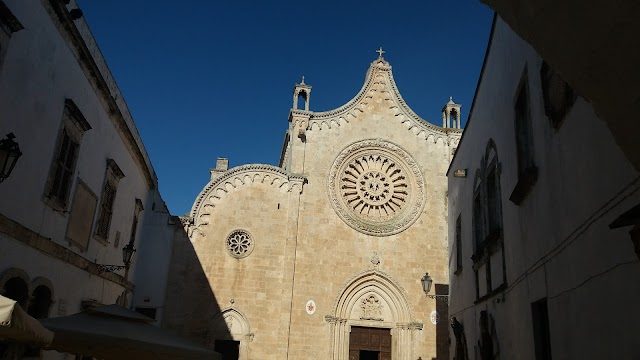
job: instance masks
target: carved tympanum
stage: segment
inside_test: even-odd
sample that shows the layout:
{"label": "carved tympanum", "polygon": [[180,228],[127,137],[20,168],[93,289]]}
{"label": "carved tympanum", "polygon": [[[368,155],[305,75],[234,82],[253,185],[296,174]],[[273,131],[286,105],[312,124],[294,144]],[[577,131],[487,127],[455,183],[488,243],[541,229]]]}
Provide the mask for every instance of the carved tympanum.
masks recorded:
{"label": "carved tympanum", "polygon": [[379,300],[375,295],[372,294],[363,298],[360,305],[362,310],[362,314],[361,319],[366,320],[382,320],[382,304]]}

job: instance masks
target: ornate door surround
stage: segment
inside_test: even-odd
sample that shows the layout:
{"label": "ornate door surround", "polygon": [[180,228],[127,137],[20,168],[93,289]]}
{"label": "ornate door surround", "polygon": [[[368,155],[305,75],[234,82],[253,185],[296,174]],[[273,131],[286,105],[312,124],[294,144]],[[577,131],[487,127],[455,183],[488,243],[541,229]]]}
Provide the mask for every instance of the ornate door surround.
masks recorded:
{"label": "ornate door surround", "polygon": [[413,343],[418,331],[423,327],[422,322],[416,321],[408,304],[406,293],[400,286],[385,273],[377,269],[361,272],[349,281],[335,302],[333,314],[325,316],[325,320],[330,324],[330,336],[331,342],[329,359],[336,360],[348,360],[350,336],[353,327],[361,327],[391,329],[391,358],[395,360],[413,360]]}

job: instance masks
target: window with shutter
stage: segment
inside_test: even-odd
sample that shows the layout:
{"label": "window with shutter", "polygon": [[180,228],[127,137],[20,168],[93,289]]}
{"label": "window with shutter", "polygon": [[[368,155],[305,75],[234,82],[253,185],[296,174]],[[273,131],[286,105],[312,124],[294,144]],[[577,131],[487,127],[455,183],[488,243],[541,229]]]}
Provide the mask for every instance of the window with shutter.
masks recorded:
{"label": "window with shutter", "polygon": [[516,185],[511,194],[510,199],[515,205],[520,205],[537,181],[538,170],[535,164],[534,153],[534,147],[528,85],[527,69],[526,66],[516,94],[516,98],[514,106],[514,121],[518,176],[518,180]]}
{"label": "window with shutter", "polygon": [[[472,211],[472,224],[474,240],[474,253],[471,257],[476,280],[476,293],[477,301],[481,301],[494,295],[506,287],[506,280],[503,223],[501,190],[500,185],[500,168],[496,145],[491,139],[487,145],[485,154],[481,161],[480,167],[476,172],[474,183],[474,193]],[[461,230],[460,216],[456,223],[456,244],[461,243],[458,237]],[[457,256],[462,257],[461,253]]]}
{"label": "window with shutter", "polygon": [[125,176],[113,159],[107,159],[104,184],[101,199],[100,209],[94,235],[97,239],[108,243],[109,232],[117,190],[118,182]]}
{"label": "window with shutter", "polygon": [[63,129],[62,141],[57,158],[49,197],[59,205],[64,208],[67,204],[69,193],[72,183],[75,166],[78,153],[79,144],[70,137],[67,129]]}
{"label": "window with shutter", "polygon": [[136,237],[137,230],[140,213],[144,210],[141,199],[136,198],[135,201],[135,206],[132,221],[130,236],[129,243],[130,245],[134,245]]}
{"label": "window with shutter", "polygon": [[100,209],[100,214],[96,228],[96,236],[106,240],[108,237],[113,205],[115,197],[116,190],[110,183],[106,182],[103,190],[102,201]]}
{"label": "window with shutter", "polygon": [[81,142],[84,132],[92,128],[83,116],[73,101],[66,99],[63,114],[61,131],[58,140],[54,158],[53,158],[49,176],[46,187],[44,201],[50,206],[56,210],[63,211],[67,210],[70,194],[74,181],[74,176]]}
{"label": "window with shutter", "polygon": [[457,218],[455,228],[455,235],[456,257],[456,269],[454,273],[457,275],[462,272],[463,264],[462,244],[462,240],[461,231],[462,233],[461,214]]}

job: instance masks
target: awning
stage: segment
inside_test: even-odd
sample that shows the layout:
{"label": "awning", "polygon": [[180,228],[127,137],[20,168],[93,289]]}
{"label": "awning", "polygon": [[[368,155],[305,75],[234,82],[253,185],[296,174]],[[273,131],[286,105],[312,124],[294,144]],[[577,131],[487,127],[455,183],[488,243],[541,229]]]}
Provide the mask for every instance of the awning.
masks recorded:
{"label": "awning", "polygon": [[42,326],[39,321],[35,319],[26,313],[17,302],[13,300],[0,295],[0,338],[18,342],[31,344],[43,347],[49,345],[52,341],[54,334]]}
{"label": "awning", "polygon": [[87,355],[106,360],[115,359],[221,359],[220,354],[205,348],[190,340],[176,335],[165,329],[152,325],[153,319],[118,305],[104,305],[77,314],[61,317],[44,319],[40,320],[46,328],[55,332],[53,342],[46,349],[75,354]]}

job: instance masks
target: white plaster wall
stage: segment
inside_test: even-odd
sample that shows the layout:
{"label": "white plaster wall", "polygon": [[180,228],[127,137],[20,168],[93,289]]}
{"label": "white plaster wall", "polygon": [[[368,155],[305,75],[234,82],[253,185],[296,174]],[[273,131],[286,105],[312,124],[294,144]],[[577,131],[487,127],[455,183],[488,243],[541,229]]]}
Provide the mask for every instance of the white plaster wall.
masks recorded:
{"label": "white plaster wall", "polygon": [[[108,241],[113,242],[117,230],[121,232],[120,248],[128,241],[131,228],[131,221],[135,206],[135,198],[139,198],[146,204],[149,189],[142,172],[134,161],[74,56],[52,22],[41,3],[36,1],[6,1],[7,5],[25,28],[13,34],[0,76],[0,134],[14,132],[23,154],[10,177],[0,186],[0,213],[18,222],[32,230],[61,244],[68,245],[64,238],[69,216],[53,210],[42,202],[59,132],[61,128],[65,97],[74,101],[92,127],[82,138],[76,170],[76,178],[70,192],[69,205],[72,200],[78,178],[82,179],[97,196],[101,196],[107,158],[114,159],[125,175],[118,186]],[[83,256],[92,261],[111,264],[122,264],[121,249],[114,249],[112,244],[106,246],[92,239]]]}
{"label": "white plaster wall", "polygon": [[[70,315],[80,311],[81,300],[94,300],[107,304],[115,303],[117,298],[122,292],[122,288],[118,285],[100,277],[91,274],[77,267],[58,261],[51,261],[50,257],[42,252],[34,251],[27,245],[13,240],[0,233],[0,241],[2,241],[2,252],[0,252],[0,262],[4,268],[21,268],[28,274],[31,281],[38,277],[43,277],[53,281],[53,298],[54,302],[50,310],[50,316]],[[60,306],[60,301],[64,301],[65,311]]]}
{"label": "white plaster wall", "polygon": [[[158,308],[164,300],[167,266],[170,255],[169,244],[175,230],[167,225],[168,213],[160,194],[148,184],[145,174],[130,151],[131,146],[139,146],[156,188],[155,175],[124,101],[83,18],[75,22],[88,45],[133,135],[135,144],[127,144],[116,128],[97,91],[83,71],[78,60],[52,21],[41,1],[7,0],[6,4],[25,28],[12,35],[0,73],[0,134],[14,133],[23,154],[10,177],[0,185],[0,213],[33,231],[79,254],[90,261],[102,264],[122,265],[122,247],[129,242],[136,197],[142,201],[145,210],[140,214],[135,246],[139,250],[134,256],[129,278],[141,284],[140,291],[151,296]],[[70,209],[78,179],[82,179],[98,197],[93,226],[98,216],[107,158],[114,159],[125,175],[118,185],[109,234],[109,244],[104,244],[91,237],[87,249],[83,251],[64,240],[70,213],[56,212],[42,201],[61,126],[65,98],[72,99],[93,128],[86,131],[81,141],[73,185],[70,191],[67,211]],[[14,239],[0,236],[0,272],[13,266],[23,269],[32,277],[44,276],[53,282],[55,299],[64,296],[67,301],[66,314],[79,312],[81,300],[94,299],[106,303],[113,303],[123,290],[120,286],[48,256]],[[121,233],[118,247],[114,246],[116,231]],[[59,315],[55,304],[50,311],[51,316]]]}
{"label": "white plaster wall", "polygon": [[142,232],[142,238],[137,249],[133,282],[136,284],[132,302],[133,307],[157,308],[156,321],[158,324],[162,318],[167,287],[167,281],[173,241],[175,236],[187,236],[177,217],[172,217],[159,194],[155,191],[152,204],[145,211],[145,223]]}
{"label": "white plaster wall", "polygon": [[[106,304],[115,303],[117,297],[121,295],[122,290],[120,286],[102,278],[91,274],[83,270],[60,261],[54,261],[47,255],[33,249],[29,246],[0,234],[0,262],[3,270],[11,268],[19,268],[25,271],[31,281],[39,277],[47,278],[53,283],[52,296],[53,302],[50,309],[49,316],[54,317],[74,314],[80,311],[82,301],[91,300]],[[70,358],[69,355],[53,351],[43,352],[43,359],[53,360]]]}
{"label": "white plaster wall", "polygon": [[[640,274],[640,266],[634,253],[627,229],[609,230],[608,224],[639,201],[638,176],[614,141],[604,122],[597,118],[588,102],[579,98],[557,132],[545,116],[539,75],[542,61],[531,47],[515,35],[499,18],[494,29],[493,39],[468,125],[449,172],[449,219],[462,215],[463,272],[454,276],[455,267],[450,267],[451,294],[450,313],[463,323],[471,356],[478,339],[480,310],[487,310],[495,318],[500,345],[500,358],[517,359],[534,359],[530,303],[548,297],[552,349],[554,359],[594,358],[640,358],[638,350],[620,344],[633,343],[640,332],[638,302],[640,298],[640,290],[627,282]],[[502,168],[501,183],[507,278],[509,290],[475,306],[475,279],[472,267],[472,203],[474,174],[490,138],[495,141]],[[515,96],[525,65],[528,76],[535,158],[539,173],[537,182],[519,207],[508,200],[517,182],[517,165],[515,145],[514,110]],[[455,222],[449,221],[449,250],[454,250]],[[467,178],[453,178],[453,171],[467,168]],[[625,196],[616,195],[626,190]]]}

